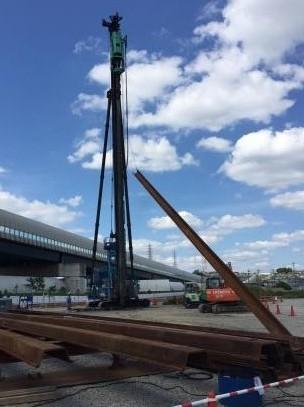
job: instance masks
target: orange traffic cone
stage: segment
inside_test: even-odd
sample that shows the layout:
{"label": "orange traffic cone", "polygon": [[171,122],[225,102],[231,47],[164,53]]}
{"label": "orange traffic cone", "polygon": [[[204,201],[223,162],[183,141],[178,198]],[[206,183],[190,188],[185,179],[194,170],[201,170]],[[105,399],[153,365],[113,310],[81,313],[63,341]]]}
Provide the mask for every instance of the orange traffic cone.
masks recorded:
{"label": "orange traffic cone", "polygon": [[208,399],[212,399],[209,401],[208,400],[207,406],[210,407],[218,407],[218,404],[215,398],[216,395],[214,391],[210,391],[212,392],[208,392]]}
{"label": "orange traffic cone", "polygon": [[291,305],[291,307],[290,311],[289,316],[293,318],[293,317],[297,316],[296,315],[293,305]]}
{"label": "orange traffic cone", "polygon": [[280,315],[281,313],[280,308],[278,303],[276,306],[276,315]]}

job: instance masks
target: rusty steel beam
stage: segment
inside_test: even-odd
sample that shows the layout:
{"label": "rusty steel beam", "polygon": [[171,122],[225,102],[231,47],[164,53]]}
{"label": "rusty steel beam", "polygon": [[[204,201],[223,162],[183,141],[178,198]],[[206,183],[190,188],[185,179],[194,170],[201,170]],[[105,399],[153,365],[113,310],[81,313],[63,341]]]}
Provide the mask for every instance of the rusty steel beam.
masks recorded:
{"label": "rusty steel beam", "polygon": [[[227,335],[221,333],[199,332],[177,329],[168,326],[164,327],[150,326],[130,323],[125,321],[123,322],[103,321],[73,317],[72,318],[59,316],[21,315],[18,320],[40,322],[46,324],[59,325],[65,327],[77,328],[97,332],[103,332],[137,338],[193,347],[208,350],[208,352],[223,352],[236,355],[242,355],[250,359],[257,360],[261,358],[262,354],[266,355],[266,348],[269,350],[272,345],[275,349],[280,344],[273,340]],[[19,317],[15,315],[10,317],[15,320]],[[273,348],[271,352],[276,352]],[[0,314],[1,317],[6,315]]]}
{"label": "rusty steel beam", "polygon": [[[33,322],[44,325],[67,327],[94,333],[104,333],[115,336],[119,335],[131,339],[138,340],[137,346],[141,346],[141,340],[150,340],[161,345],[184,346],[194,348],[202,353],[198,357],[196,353],[189,354],[187,365],[193,367],[208,368],[213,371],[217,371],[223,368],[254,367],[264,374],[272,372],[273,377],[281,377],[283,372],[288,372],[295,375],[300,369],[300,363],[288,340],[280,338],[268,338],[266,333],[264,339],[257,336],[250,337],[250,332],[239,336],[234,333],[198,331],[199,327],[183,326],[173,327],[169,324],[159,324],[152,322],[148,325],[147,321],[130,321],[122,319],[115,320],[105,317],[86,317],[48,313],[31,313],[20,313],[0,314],[0,318],[6,318],[16,322],[21,321]],[[123,348],[124,352],[131,355],[129,348]]]}
{"label": "rusty steel beam", "polygon": [[187,223],[178,213],[151,184],[143,175],[140,171],[136,171],[135,176],[143,186],[178,227],[193,244],[202,255],[221,276],[227,284],[230,287],[237,293],[240,298],[248,307],[266,328],[271,333],[283,336],[291,336],[291,334],[283,324],[261,303],[239,279],[221,259]]}
{"label": "rusty steel beam", "polygon": [[216,333],[227,335],[239,336],[240,337],[256,338],[279,341],[285,343],[289,343],[292,349],[296,351],[304,351],[304,337],[292,336],[283,337],[279,335],[266,332],[251,331],[247,331],[232,329],[211,327],[180,324],[176,323],[171,323],[142,320],[137,320],[126,318],[121,318],[87,314],[76,314],[61,313],[49,311],[30,311],[11,310],[9,314],[36,315],[53,316],[57,317],[61,315],[67,318],[80,318],[89,321],[91,320],[120,322],[143,325],[147,325],[151,327],[166,327],[190,331],[194,331]]}
{"label": "rusty steel beam", "polygon": [[63,347],[55,344],[46,342],[27,336],[13,332],[8,331],[0,328],[0,350],[13,357],[17,359],[25,362],[35,367],[39,366],[43,358],[47,356],[51,357],[55,357],[66,360],[69,360],[67,353]]}
{"label": "rusty steel beam", "polygon": [[118,334],[113,334],[85,329],[81,329],[77,328],[39,322],[20,320],[16,318],[6,318],[5,316],[0,319],[0,327],[5,328],[19,332],[55,339],[60,341],[108,352],[128,355],[140,359],[179,369],[187,366],[191,357],[201,359],[205,354],[202,350],[194,347],[161,342],[145,339],[130,337]]}

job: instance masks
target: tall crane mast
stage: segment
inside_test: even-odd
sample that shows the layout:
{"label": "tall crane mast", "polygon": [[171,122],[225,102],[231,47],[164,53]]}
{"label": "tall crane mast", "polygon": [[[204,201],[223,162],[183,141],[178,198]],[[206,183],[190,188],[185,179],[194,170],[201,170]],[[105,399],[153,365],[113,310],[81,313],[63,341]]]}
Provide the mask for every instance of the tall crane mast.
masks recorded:
{"label": "tall crane mast", "polygon": [[124,58],[125,52],[125,42],[120,31],[120,22],[122,18],[117,14],[110,17],[110,21],[103,20],[103,26],[107,27],[110,35],[110,58],[111,80],[111,89],[110,94],[112,105],[112,120],[113,160],[114,199],[115,227],[116,255],[117,278],[114,282],[114,288],[113,297],[119,300],[121,306],[125,306],[126,294],[126,244],[125,221],[125,187],[124,183],[128,181],[125,172],[125,152],[121,103],[121,75],[125,69],[125,62]]}
{"label": "tall crane mast", "polygon": [[[133,261],[133,253],[131,223],[128,192],[127,171],[121,101],[121,76],[125,70],[126,39],[122,36],[120,29],[120,22],[123,18],[116,13],[107,20],[103,20],[102,25],[108,29],[110,40],[110,55],[111,89],[107,92],[108,104],[106,116],[105,132],[100,177],[94,238],[92,262],[92,276],[91,287],[94,287],[98,235],[103,186],[110,119],[112,124],[112,145],[114,209],[115,227],[114,233],[111,232],[110,239],[104,244],[109,254],[115,252],[114,273],[108,269],[108,279],[110,286],[108,292],[107,301],[103,302],[103,305],[126,307],[124,306],[148,306],[149,302],[138,299],[135,284]],[[127,227],[129,250],[129,260],[131,275],[127,275],[126,232]]]}

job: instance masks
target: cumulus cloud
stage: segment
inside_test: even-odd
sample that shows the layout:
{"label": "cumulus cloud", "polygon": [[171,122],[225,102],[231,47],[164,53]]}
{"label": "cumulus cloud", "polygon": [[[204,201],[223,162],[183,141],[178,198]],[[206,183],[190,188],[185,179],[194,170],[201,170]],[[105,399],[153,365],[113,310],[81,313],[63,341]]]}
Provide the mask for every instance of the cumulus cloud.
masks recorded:
{"label": "cumulus cloud", "polygon": [[[237,246],[241,247],[240,251],[244,250],[244,251],[248,250],[255,251],[259,253],[265,253],[272,250],[289,246],[295,242],[304,240],[304,230],[300,229],[292,232],[282,232],[273,234],[269,240],[259,240],[250,242],[238,243]],[[296,252],[297,250],[292,249]]]}
{"label": "cumulus cloud", "polygon": [[262,0],[230,0],[223,11],[223,22],[217,22],[214,21],[200,26],[195,29],[195,34],[203,40],[208,36],[215,36],[221,44],[232,45],[239,44],[253,64],[262,61],[265,63],[271,64],[278,61],[288,52],[294,49],[297,45],[303,41],[304,31],[304,26],[302,18],[304,11],[304,5],[302,0],[294,0],[287,2],[284,0],[269,0],[266,2]]}
{"label": "cumulus cloud", "polygon": [[[302,88],[304,79],[304,68],[296,63],[290,63],[289,55],[304,39],[303,17],[303,0],[292,0],[292,3],[281,0],[230,0],[221,11],[221,19],[214,15],[220,12],[217,2],[209,2],[202,12],[201,21],[205,21],[206,15],[215,20],[205,23],[200,22],[194,30],[194,36],[191,45],[196,56],[193,60],[185,60],[178,55],[168,56],[154,53],[150,54],[145,50],[132,50],[128,52],[128,65],[130,126],[134,127],[147,126],[165,126],[175,130],[202,129],[217,131],[242,120],[250,120],[261,123],[269,123],[273,116],[280,115],[295,103],[290,91]],[[77,115],[86,109],[95,111],[104,108],[94,95],[80,94],[71,107]],[[100,84],[106,89],[109,83],[109,67],[107,62],[93,67],[88,74],[89,81]]]}
{"label": "cumulus cloud", "polygon": [[[181,83],[183,79],[181,66],[182,60],[180,57],[164,57],[152,54],[151,56],[145,50],[137,51],[134,50],[129,52],[128,83],[128,98],[130,111],[134,113],[142,110],[147,102],[150,104],[156,101],[162,100],[167,91],[173,87]],[[95,65],[88,73],[89,80],[105,86],[109,85],[109,63]]]}
{"label": "cumulus cloud", "polygon": [[304,210],[304,192],[302,189],[301,191],[289,192],[284,193],[276,195],[270,199],[270,202],[272,206],[277,207],[282,207],[295,210]]}
{"label": "cumulus cloud", "polygon": [[93,52],[97,54],[101,54],[101,39],[97,37],[90,36],[85,40],[81,40],[75,43],[73,51],[74,54],[80,54],[84,52]]}
{"label": "cumulus cloud", "polygon": [[304,127],[292,128],[281,131],[274,131],[270,129],[265,129],[242,136],[236,143],[230,156],[221,167],[219,171],[234,180],[253,186],[274,190],[285,188],[291,185],[296,185],[304,182],[304,162],[303,158],[304,148]]}
{"label": "cumulus cloud", "polygon": [[71,104],[71,107],[72,113],[77,115],[81,115],[83,111],[91,111],[96,112],[104,110],[106,107],[107,101],[106,103],[106,98],[99,95],[93,94],[79,93],[76,100]]}
{"label": "cumulus cloud", "polygon": [[75,195],[75,196],[70,198],[64,199],[66,198],[61,198],[59,201],[59,203],[69,205],[67,206],[74,207],[74,208],[79,206],[83,201],[83,199],[81,195]]}
{"label": "cumulus cloud", "polygon": [[[187,211],[180,211],[179,214],[195,229],[196,229],[201,238],[209,244],[215,243],[225,236],[244,229],[260,227],[266,224],[266,221],[259,215],[248,214],[242,215],[233,215],[227,214],[218,218],[212,217],[204,222],[198,217]],[[148,221],[148,225],[151,229],[160,230],[176,228],[177,227],[168,216],[163,216],[161,217],[153,217]]]}
{"label": "cumulus cloud", "polygon": [[221,234],[225,234],[230,233],[233,231],[245,228],[253,228],[262,226],[266,224],[266,222],[263,217],[259,215],[247,214],[238,216],[227,214],[215,220],[213,224],[210,227],[210,229],[216,231]]}
{"label": "cumulus cloud", "polygon": [[283,242],[289,244],[293,242],[298,241],[304,240],[304,230],[302,229],[297,230],[292,232],[284,232],[278,233],[273,235],[273,240],[276,241]]}
{"label": "cumulus cloud", "polygon": [[[223,22],[215,21],[198,26],[194,31],[196,42],[203,48],[194,60],[185,64],[184,69],[186,81],[169,93],[165,101],[161,101],[154,112],[145,112],[134,119],[134,125],[164,125],[176,129],[191,128],[205,128],[216,131],[241,120],[248,119],[258,122],[268,123],[274,115],[279,115],[293,105],[294,101],[289,96],[290,90],[302,88],[303,84],[304,68],[298,65],[285,63],[286,53],[303,41],[303,24],[300,17],[303,12],[303,1],[294,1],[292,6],[281,0],[282,7],[277,6],[276,0],[272,0],[266,3],[262,0],[231,0],[223,10]],[[206,50],[204,40],[209,37],[208,50]],[[210,39],[214,41],[210,51]]]}
{"label": "cumulus cloud", "polygon": [[[182,155],[179,155],[175,146],[165,137],[144,138],[138,135],[133,135],[129,137],[129,163],[128,167],[133,170],[138,169],[154,172],[173,171],[179,170],[184,166],[198,165],[198,163],[189,151]],[[102,157],[100,151],[101,142],[98,130],[91,131],[89,138],[87,133],[81,142],[77,144],[75,151],[67,157],[70,163],[81,162],[82,167],[88,169],[100,169]],[[106,168],[112,167],[112,150],[108,150],[106,158]]]}
{"label": "cumulus cloud", "polygon": [[55,226],[63,226],[72,222],[81,216],[81,213],[70,209],[67,205],[60,205],[47,201],[45,202],[37,200],[33,200],[31,201],[21,196],[17,196],[7,191],[0,190],[0,207],[5,210],[36,220]]}
{"label": "cumulus cloud", "polygon": [[[175,228],[176,226],[172,220],[167,216],[164,216],[160,217],[155,217],[151,218],[148,222],[148,226],[153,229],[158,229],[158,230]],[[201,219],[191,213],[187,211],[179,211],[179,215],[188,223],[193,227],[200,227],[203,223]]]}
{"label": "cumulus cloud", "polygon": [[232,150],[232,145],[231,141],[220,137],[212,136],[211,137],[203,138],[197,143],[197,147],[207,150],[222,153],[228,152]]}
{"label": "cumulus cloud", "polygon": [[257,240],[259,241],[250,242],[246,242],[243,246],[253,250],[270,250],[282,247],[287,246],[287,243],[282,241],[266,240]]}
{"label": "cumulus cloud", "polygon": [[[199,218],[191,213],[186,211],[179,211],[180,215],[190,223],[201,237],[207,244],[211,245],[228,235],[244,229],[264,226],[266,222],[261,216],[251,214],[239,215],[239,216],[227,214],[217,218],[212,217],[204,222]],[[193,247],[189,240],[182,235],[174,235],[167,236],[166,241],[143,239],[135,239],[134,244],[135,252],[148,258],[148,248],[151,244],[154,259],[169,264],[173,265],[173,253],[174,249],[178,253],[177,258],[177,265],[184,269],[192,270],[202,265],[202,257],[198,254],[194,254],[190,251]],[[241,262],[248,259],[252,260],[257,252],[248,247],[223,253],[227,261],[231,260]],[[148,226],[155,230],[161,230],[170,229],[174,227],[172,222],[168,216],[151,218],[148,222]],[[263,248],[255,259],[264,258],[267,251]]]}

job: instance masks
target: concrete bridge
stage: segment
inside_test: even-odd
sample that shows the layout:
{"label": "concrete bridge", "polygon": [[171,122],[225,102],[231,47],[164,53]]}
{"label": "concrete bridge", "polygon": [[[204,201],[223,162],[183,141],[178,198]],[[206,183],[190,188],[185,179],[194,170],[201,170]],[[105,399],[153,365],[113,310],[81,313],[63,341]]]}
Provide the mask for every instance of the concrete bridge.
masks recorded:
{"label": "concrete bridge", "polygon": [[[0,209],[0,275],[15,276],[50,276],[54,277],[60,276],[69,279],[70,288],[84,289],[86,275],[90,268],[91,264],[93,240],[78,235],[28,218]],[[136,279],[147,279],[162,278],[174,281],[198,281],[199,277],[184,271],[134,254],[134,266]],[[106,270],[107,254],[100,242],[97,249],[97,266],[102,270]]]}

